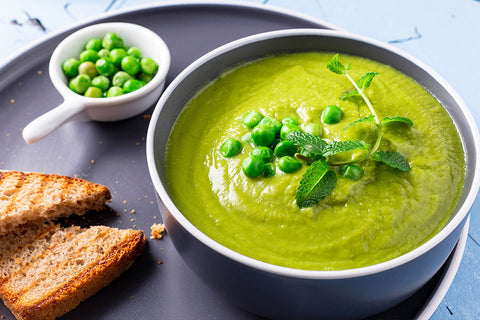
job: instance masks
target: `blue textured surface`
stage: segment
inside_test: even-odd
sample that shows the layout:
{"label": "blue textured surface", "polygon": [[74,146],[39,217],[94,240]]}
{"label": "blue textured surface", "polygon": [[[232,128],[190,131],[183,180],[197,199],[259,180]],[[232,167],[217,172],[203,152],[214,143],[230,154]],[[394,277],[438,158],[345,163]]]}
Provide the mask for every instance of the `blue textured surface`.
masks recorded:
{"label": "blue textured surface", "polygon": [[[478,60],[480,56],[480,1],[470,0],[452,0],[448,1],[424,0],[387,1],[375,0],[366,1],[334,0],[265,0],[263,1],[248,1],[292,10],[320,19],[346,30],[389,43],[415,56],[433,68],[449,82],[462,97],[471,111],[477,123],[480,123],[480,103],[478,97],[479,87],[477,79],[480,72]],[[33,0],[16,1],[0,0],[0,62],[4,62],[15,53],[37,41],[41,41],[47,34],[63,29],[80,20],[97,16],[104,12],[128,8],[135,5],[156,2],[154,1],[60,0],[39,1]],[[480,261],[480,220],[479,216],[480,204],[478,196],[471,213],[470,231],[463,260],[451,288],[433,316],[432,320],[449,319],[480,319]]]}

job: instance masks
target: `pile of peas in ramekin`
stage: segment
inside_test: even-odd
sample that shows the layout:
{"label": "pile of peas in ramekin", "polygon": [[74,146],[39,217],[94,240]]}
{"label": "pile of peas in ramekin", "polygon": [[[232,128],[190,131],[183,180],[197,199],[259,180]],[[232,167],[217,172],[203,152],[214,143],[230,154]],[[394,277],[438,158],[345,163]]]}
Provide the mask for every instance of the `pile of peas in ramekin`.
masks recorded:
{"label": "pile of peas in ramekin", "polygon": [[[315,136],[321,136],[323,131],[322,125],[315,123],[310,123],[302,130],[300,129],[298,121],[292,117],[287,117],[280,121],[272,117],[264,116],[259,111],[251,111],[242,116],[242,125],[251,130],[240,139],[252,146],[253,150],[249,154],[242,162],[242,171],[248,177],[253,178],[261,176],[268,177],[275,175],[277,165],[280,170],[285,173],[292,173],[301,168],[302,164],[296,157],[297,153],[306,157],[311,157],[310,153],[306,150],[301,149],[292,142],[286,139],[289,133],[295,131],[303,131]],[[227,138],[218,150],[224,158],[230,158],[240,153],[243,147],[241,141],[233,138]],[[338,123],[342,118],[343,113],[341,109],[333,104],[323,109],[321,116],[321,122],[326,125]]]}
{"label": "pile of peas in ramekin", "polygon": [[142,87],[152,79],[158,70],[158,65],[152,58],[146,57],[142,57],[142,52],[136,47],[125,47],[123,39],[115,33],[109,32],[101,39],[96,38],[88,40],[83,51],[80,53],[79,58],[69,58],[62,65],[63,72],[69,80],[69,88],[73,91],[84,96],[97,98],[106,97],[114,97],[129,93]]}

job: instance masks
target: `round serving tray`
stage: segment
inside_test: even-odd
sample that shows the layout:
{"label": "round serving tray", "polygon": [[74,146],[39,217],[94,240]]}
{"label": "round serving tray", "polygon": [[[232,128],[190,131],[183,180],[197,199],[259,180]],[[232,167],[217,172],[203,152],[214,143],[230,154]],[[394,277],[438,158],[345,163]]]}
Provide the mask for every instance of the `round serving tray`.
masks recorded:
{"label": "round serving tray", "polygon": [[[148,236],[152,223],[161,223],[153,187],[149,177],[145,155],[145,136],[153,106],[143,114],[127,120],[109,123],[93,122],[73,122],[65,125],[35,145],[26,145],[21,136],[22,128],[35,118],[61,103],[62,99],[51,84],[48,74],[48,61],[57,44],[72,32],[91,24],[116,21],[140,24],[158,33],[169,46],[172,58],[167,84],[185,67],[208,51],[233,40],[256,33],[281,29],[300,28],[338,29],[331,24],[289,11],[267,6],[235,2],[172,3],[143,6],[107,14],[80,23],[45,38],[13,56],[0,66],[0,169],[45,172],[81,177],[108,186],[113,196],[107,212],[88,216],[88,221],[121,228],[142,228]],[[260,318],[240,310],[224,301],[221,296],[213,292],[190,271],[175,250],[167,235],[161,240],[149,240],[145,251],[121,277],[66,315],[62,319],[222,319],[239,320]],[[451,284],[462,257],[468,232],[468,222],[454,251],[440,271],[417,293],[399,305],[370,319],[428,319],[439,305]],[[0,301],[0,314],[7,319],[14,319],[6,307]]]}

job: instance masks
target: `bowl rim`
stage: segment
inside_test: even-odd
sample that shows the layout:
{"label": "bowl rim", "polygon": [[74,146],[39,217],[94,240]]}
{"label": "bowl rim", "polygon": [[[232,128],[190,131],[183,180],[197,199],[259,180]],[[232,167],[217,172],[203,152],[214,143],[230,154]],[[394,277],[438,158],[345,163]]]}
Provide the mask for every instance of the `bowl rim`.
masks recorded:
{"label": "bowl rim", "polygon": [[457,103],[466,119],[474,142],[473,154],[479,155],[480,137],[476,124],[472,115],[463,100],[449,84],[436,72],[420,60],[401,50],[389,44],[377,40],[343,31],[318,29],[287,29],[283,30],[271,31],[245,37],[223,45],[205,54],[193,62],[176,77],[165,90],[158,102],[152,115],[147,134],[146,150],[147,162],[151,178],[155,189],[166,208],[182,227],[199,241],[216,252],[241,264],[266,272],[289,277],[323,280],[343,279],[366,276],[386,271],[405,264],[429,251],[445,239],[461,224],[465,222],[480,186],[480,162],[476,162],[471,168],[474,175],[471,188],[454,217],[433,237],[418,247],[398,257],[376,264],[364,267],[341,270],[323,271],[299,269],[281,266],[257,260],[227,248],[204,234],[187,219],[183,215],[173,202],[160,178],[156,165],[154,149],[155,131],[161,110],[172,93],[176,88],[191,72],[210,60],[221,54],[250,43],[286,36],[299,36],[312,35],[343,38],[360,41],[392,52],[410,61],[426,72],[448,92]]}
{"label": "bowl rim", "polygon": [[[66,37],[57,45],[52,54],[49,61],[49,73],[51,81],[57,90],[65,100],[70,99],[74,99],[79,103],[87,107],[99,107],[110,106],[114,104],[131,102],[139,99],[154,91],[165,79],[170,68],[171,60],[171,55],[168,47],[162,38],[155,32],[145,27],[138,24],[123,22],[106,22],[90,25],[82,28],[72,33]],[[107,32],[125,33],[124,29],[128,32],[142,33],[148,35],[146,36],[155,41],[160,49],[159,55],[162,56],[162,61],[155,61],[159,64],[159,69],[152,79],[143,87],[130,93],[115,97],[101,98],[86,97],[76,93],[69,89],[68,84],[66,84],[62,78],[63,74],[62,67],[63,62],[61,58],[64,51],[72,42],[77,42],[88,34],[98,32],[106,33]]]}

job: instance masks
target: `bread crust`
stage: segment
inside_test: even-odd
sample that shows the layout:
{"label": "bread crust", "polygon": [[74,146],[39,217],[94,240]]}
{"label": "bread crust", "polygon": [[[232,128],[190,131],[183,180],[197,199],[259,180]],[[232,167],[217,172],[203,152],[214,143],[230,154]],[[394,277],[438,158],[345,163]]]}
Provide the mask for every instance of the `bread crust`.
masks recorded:
{"label": "bread crust", "polygon": [[105,203],[111,199],[111,193],[107,187],[84,179],[54,174],[14,171],[0,171],[0,234],[7,232],[16,226],[28,223],[51,220],[75,214],[81,215],[91,210],[99,211],[105,209]]}
{"label": "bread crust", "polygon": [[31,305],[25,305],[18,299],[7,292],[0,290],[0,294],[5,303],[18,320],[36,320],[41,319],[48,320],[52,320],[65,314],[75,308],[82,301],[93,295],[112,281],[128,268],[141,253],[145,245],[145,234],[140,230],[133,230],[129,229],[129,234],[119,243],[114,246],[100,259],[90,264],[86,269],[82,269],[79,273],[71,277],[68,282],[51,294]]}

